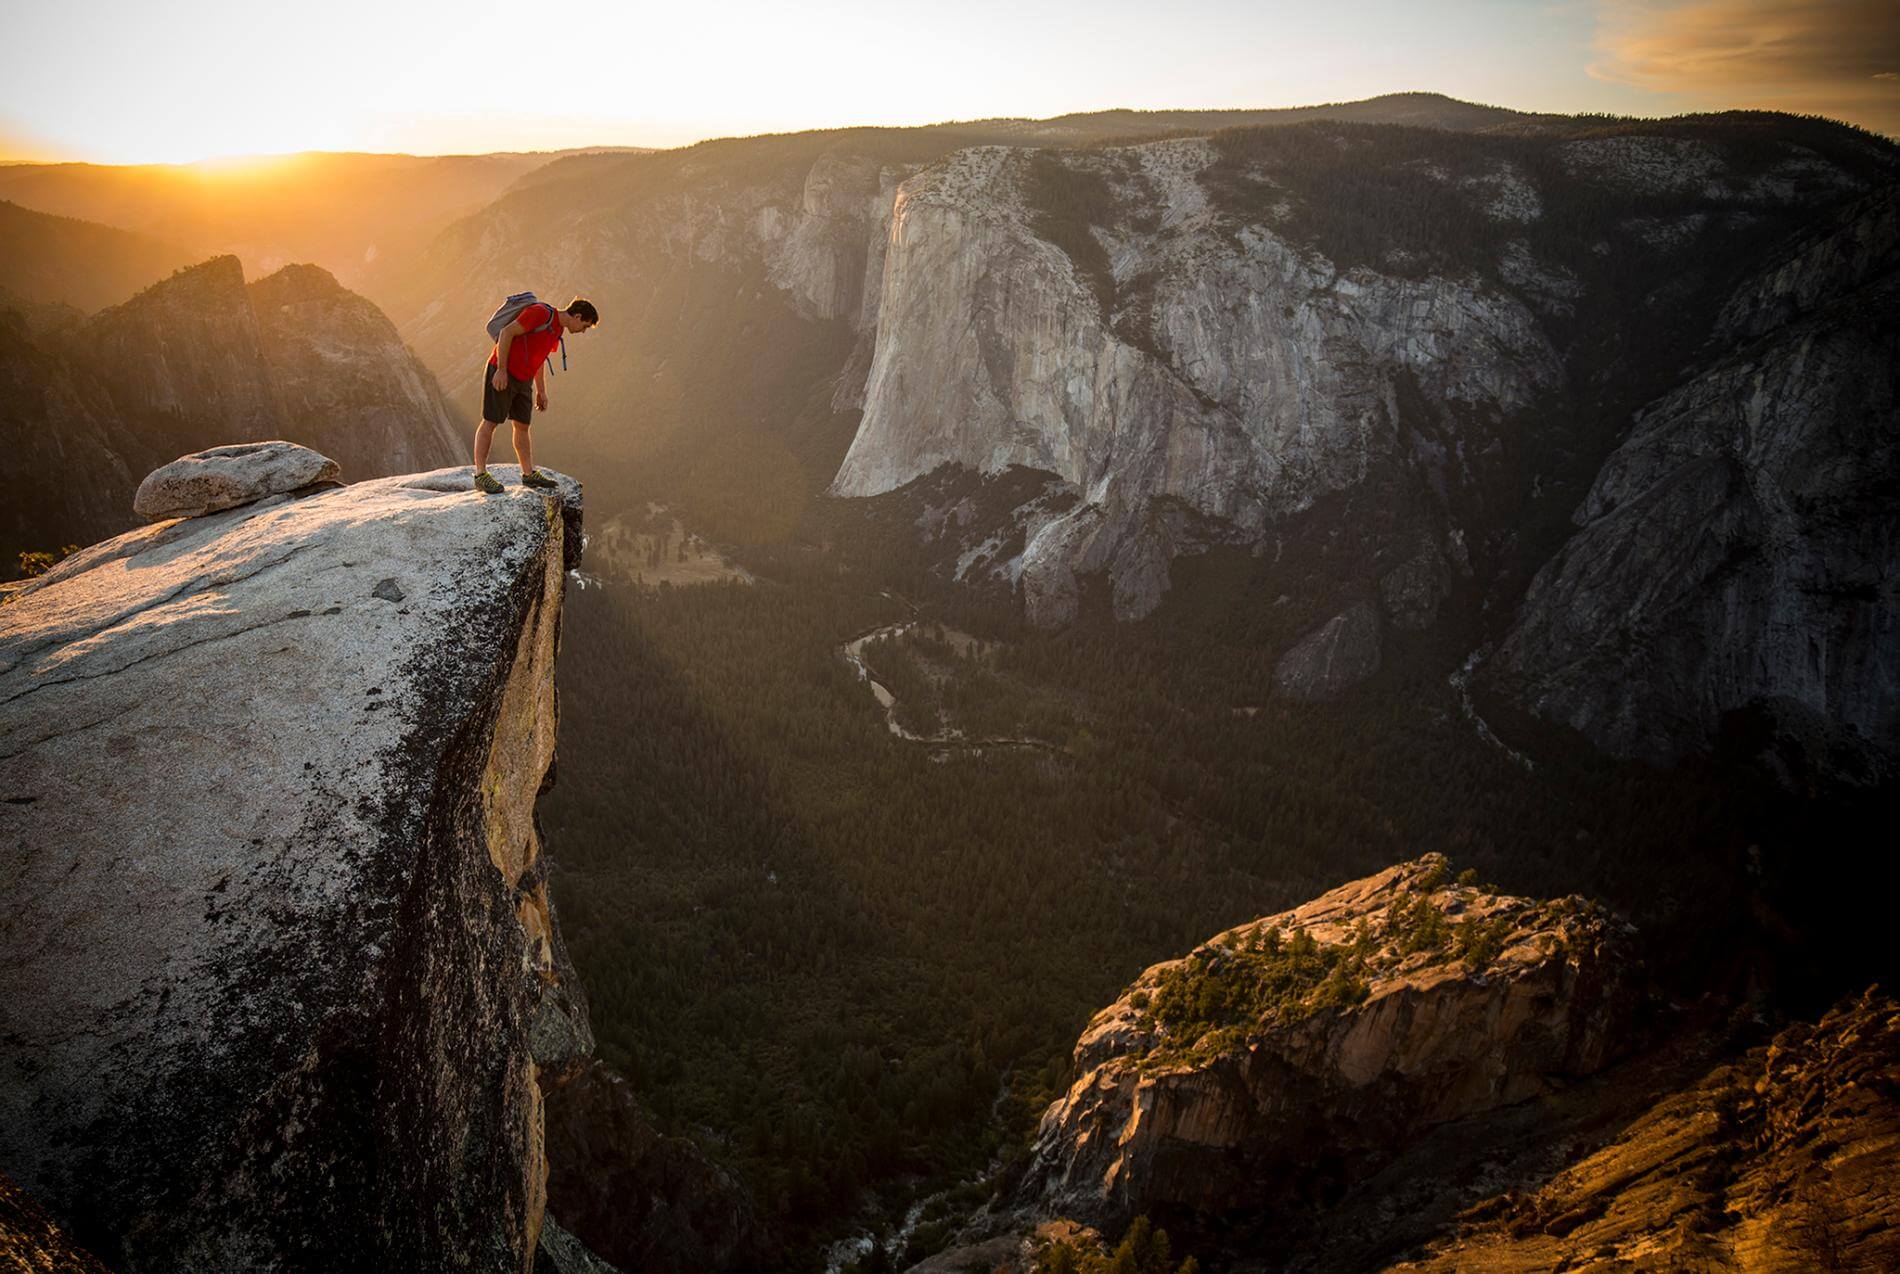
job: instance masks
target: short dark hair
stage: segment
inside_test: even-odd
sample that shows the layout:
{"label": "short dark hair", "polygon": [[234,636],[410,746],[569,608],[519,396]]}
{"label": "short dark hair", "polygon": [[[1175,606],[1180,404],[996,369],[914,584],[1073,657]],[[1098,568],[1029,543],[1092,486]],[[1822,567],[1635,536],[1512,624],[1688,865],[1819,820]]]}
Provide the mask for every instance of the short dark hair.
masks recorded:
{"label": "short dark hair", "polygon": [[597,324],[599,320],[598,310],[592,302],[585,298],[575,297],[565,309],[568,314],[578,317],[591,324]]}

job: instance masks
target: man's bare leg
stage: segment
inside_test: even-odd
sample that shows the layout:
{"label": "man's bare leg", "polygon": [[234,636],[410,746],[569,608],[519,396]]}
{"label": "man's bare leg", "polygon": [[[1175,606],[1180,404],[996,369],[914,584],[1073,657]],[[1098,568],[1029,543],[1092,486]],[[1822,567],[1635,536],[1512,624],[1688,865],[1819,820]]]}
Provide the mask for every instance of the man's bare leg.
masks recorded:
{"label": "man's bare leg", "polygon": [[517,421],[511,421],[513,428],[513,446],[523,477],[534,471],[531,453],[530,426]]}
{"label": "man's bare leg", "polygon": [[473,462],[475,471],[479,473],[485,470],[494,432],[498,427],[498,422],[491,422],[484,420],[479,423],[474,437],[473,452]]}

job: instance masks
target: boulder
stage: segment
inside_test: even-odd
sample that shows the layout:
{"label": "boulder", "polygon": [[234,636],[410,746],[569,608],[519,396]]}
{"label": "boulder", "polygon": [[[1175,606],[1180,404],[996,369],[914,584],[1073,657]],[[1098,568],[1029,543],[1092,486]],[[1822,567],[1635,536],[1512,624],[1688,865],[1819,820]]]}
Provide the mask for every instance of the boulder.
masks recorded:
{"label": "boulder", "polygon": [[581,1010],[564,973],[533,806],[551,766],[556,720],[554,668],[567,566],[579,543],[579,484],[480,496],[465,469],[379,480],[145,527],[71,555],[0,608],[0,933],[0,1163],[78,1240],[116,1270],[528,1269],[544,1209],[543,1091],[585,1045],[585,1026],[552,1022],[549,1012]]}
{"label": "boulder", "polygon": [[1325,701],[1371,676],[1380,667],[1381,651],[1378,610],[1368,601],[1359,601],[1305,636],[1277,662],[1274,674],[1275,687],[1283,694],[1306,703]]}
{"label": "boulder", "polygon": [[1346,885],[1291,911],[1225,932],[1181,959],[1153,966],[1090,1023],[1075,1046],[1076,1083],[1043,1115],[1033,1157],[1015,1199],[1036,1213],[1118,1224],[1140,1214],[1200,1219],[1210,1225],[1237,1218],[1289,1217],[1368,1176],[1428,1129],[1546,1093],[1566,1079],[1598,1071],[1628,1045],[1641,984],[1629,926],[1582,898],[1539,902],[1452,883],[1447,863],[1435,853]]}
{"label": "boulder", "polygon": [[288,493],[339,478],[340,469],[334,461],[308,448],[287,441],[276,440],[216,447],[181,457],[149,473],[141,483],[133,500],[136,513],[147,521],[196,517],[248,504],[272,495]]}

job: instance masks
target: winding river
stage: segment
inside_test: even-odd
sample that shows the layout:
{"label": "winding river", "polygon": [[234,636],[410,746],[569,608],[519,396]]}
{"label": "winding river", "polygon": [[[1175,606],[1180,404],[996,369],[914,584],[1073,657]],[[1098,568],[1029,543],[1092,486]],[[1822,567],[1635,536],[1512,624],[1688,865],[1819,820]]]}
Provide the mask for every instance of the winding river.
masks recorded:
{"label": "winding river", "polygon": [[979,752],[989,748],[1016,747],[1061,751],[1059,746],[1043,740],[1025,737],[1005,736],[971,738],[953,728],[929,734],[919,734],[904,727],[896,718],[897,700],[888,688],[874,678],[863,657],[863,650],[870,643],[885,637],[898,637],[918,626],[921,621],[914,620],[871,630],[843,644],[838,650],[855,670],[859,679],[867,683],[875,700],[884,711],[887,729],[900,739],[937,748]]}

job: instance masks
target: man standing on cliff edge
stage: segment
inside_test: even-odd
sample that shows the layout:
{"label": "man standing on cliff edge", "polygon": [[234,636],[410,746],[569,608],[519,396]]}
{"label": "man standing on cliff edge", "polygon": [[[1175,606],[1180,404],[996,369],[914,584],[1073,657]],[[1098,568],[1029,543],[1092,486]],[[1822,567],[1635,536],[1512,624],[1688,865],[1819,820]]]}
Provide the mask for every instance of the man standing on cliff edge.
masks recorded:
{"label": "man standing on cliff edge", "polygon": [[[530,425],[533,410],[548,411],[549,403],[545,382],[546,361],[568,332],[582,333],[599,323],[598,311],[591,301],[576,296],[562,312],[541,301],[527,306],[501,329],[487,366],[484,383],[482,419],[474,436],[474,487],[486,494],[500,493],[504,486],[485,469],[494,431],[505,417],[513,424],[513,448],[520,466],[523,486],[552,489],[556,482],[534,469],[531,450]],[[534,390],[532,404],[529,391],[531,382]]]}

